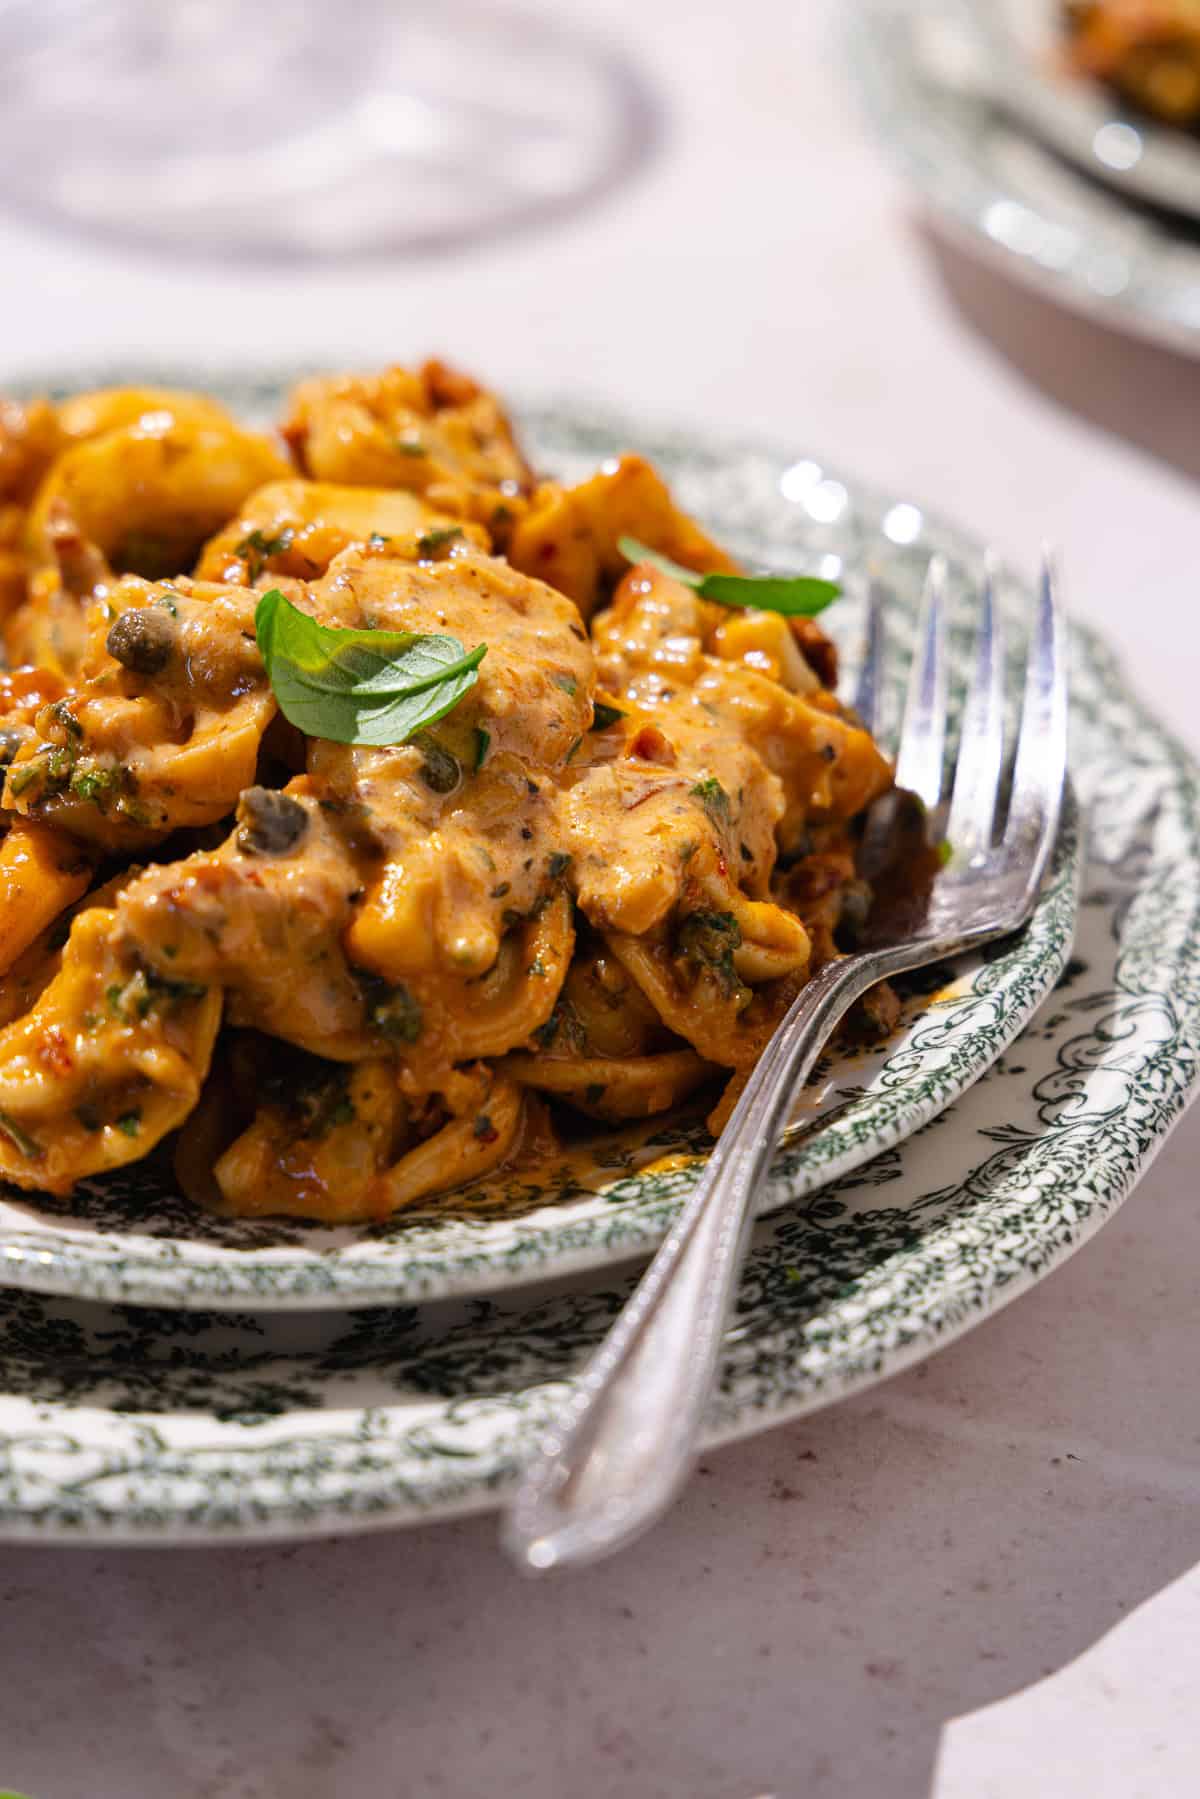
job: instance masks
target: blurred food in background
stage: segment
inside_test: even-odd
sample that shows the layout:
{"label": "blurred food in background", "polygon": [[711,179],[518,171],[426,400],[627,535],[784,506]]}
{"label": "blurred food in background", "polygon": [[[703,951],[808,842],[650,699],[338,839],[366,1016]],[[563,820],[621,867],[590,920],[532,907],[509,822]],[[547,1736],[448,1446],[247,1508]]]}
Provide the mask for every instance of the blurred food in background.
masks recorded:
{"label": "blurred food in background", "polygon": [[1200,126],[1200,0],[1065,0],[1065,19],[1073,62],[1080,71],[1107,83],[1126,99],[1154,117],[1169,124],[1188,127]]}

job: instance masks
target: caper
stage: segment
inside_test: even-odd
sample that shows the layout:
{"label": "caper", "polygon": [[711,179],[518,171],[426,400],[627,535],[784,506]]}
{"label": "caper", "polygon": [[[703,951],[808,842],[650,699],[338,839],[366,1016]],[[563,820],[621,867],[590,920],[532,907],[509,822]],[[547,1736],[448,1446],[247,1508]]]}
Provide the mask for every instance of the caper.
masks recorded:
{"label": "caper", "polygon": [[290,852],[302,838],[308,826],[308,816],[304,807],[289,795],[259,786],[243,790],[237,812],[239,827],[236,837],[237,847],[242,853],[250,855],[280,855]]}
{"label": "caper", "polygon": [[427,734],[422,733],[412,740],[423,758],[419,772],[422,780],[435,793],[446,794],[454,791],[460,783],[462,777],[460,765],[455,757]]}
{"label": "caper", "polygon": [[840,894],[838,928],[852,942],[860,936],[866,925],[872,901],[872,890],[865,881],[858,880],[847,883]]}
{"label": "caper", "polygon": [[129,670],[143,676],[158,674],[166,667],[174,652],[178,631],[177,623],[168,611],[159,607],[131,608],[119,615],[109,630],[106,641],[107,652]]}

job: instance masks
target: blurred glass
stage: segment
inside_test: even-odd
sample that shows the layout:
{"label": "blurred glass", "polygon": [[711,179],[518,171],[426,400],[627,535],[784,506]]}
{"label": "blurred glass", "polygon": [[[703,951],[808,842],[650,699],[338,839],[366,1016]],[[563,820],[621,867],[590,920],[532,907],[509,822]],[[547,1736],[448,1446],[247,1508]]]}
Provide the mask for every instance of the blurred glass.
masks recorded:
{"label": "blurred glass", "polygon": [[653,107],[635,71],[621,53],[547,17],[458,0],[347,0],[345,5],[298,0],[0,0],[0,199],[27,212],[181,251],[288,258],[430,250],[518,226],[580,204],[615,182],[640,160],[653,136]]}

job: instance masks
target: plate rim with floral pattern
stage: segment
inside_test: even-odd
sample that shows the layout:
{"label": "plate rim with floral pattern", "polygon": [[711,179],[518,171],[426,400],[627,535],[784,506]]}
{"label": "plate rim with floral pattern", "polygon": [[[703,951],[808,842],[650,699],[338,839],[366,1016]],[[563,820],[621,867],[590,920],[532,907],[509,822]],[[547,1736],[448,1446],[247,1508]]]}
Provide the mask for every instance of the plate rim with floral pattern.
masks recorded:
{"label": "plate rim with floral pattern", "polygon": [[[697,1176],[696,1158],[683,1154],[673,1167],[639,1172],[619,1163],[603,1192],[579,1196],[558,1175],[558,1199],[512,1218],[439,1216],[436,1202],[401,1224],[330,1232],[291,1221],[213,1221],[175,1197],[155,1196],[169,1233],[88,1224],[114,1205],[140,1206],[138,1169],[86,1184],[83,1202],[0,1193],[0,1285],[90,1299],[193,1309],[307,1310],[431,1300],[493,1291],[629,1259],[653,1250]],[[834,1090],[829,1116],[779,1158],[764,1188],[761,1211],[782,1207],[849,1173],[930,1121],[994,1063],[1056,980],[1070,952],[1080,861],[1077,825],[1068,819],[1050,880],[1026,932],[961,965],[950,985],[926,1007],[916,1002],[907,1030],[876,1052],[860,1054],[843,1098]],[[917,564],[939,548],[962,580],[979,561],[973,544],[909,500],[882,496],[800,453],[727,442],[698,445],[686,431],[644,430],[585,405],[522,408],[521,422],[548,467],[576,461],[578,473],[614,449],[634,444],[654,459],[721,536],[769,563],[848,573],[902,558],[911,588]],[[288,376],[244,378],[191,369],[138,371],[137,379],[170,386],[205,386],[251,417],[275,405]],[[654,1133],[660,1150],[685,1151],[696,1138],[668,1119]],[[90,386],[131,378],[124,370],[87,378]],[[955,652],[963,667],[970,647],[965,622]],[[538,1189],[526,1185],[520,1203],[532,1207]],[[69,383],[60,372],[48,386],[63,392]],[[1010,603],[1022,584],[1007,573]]]}

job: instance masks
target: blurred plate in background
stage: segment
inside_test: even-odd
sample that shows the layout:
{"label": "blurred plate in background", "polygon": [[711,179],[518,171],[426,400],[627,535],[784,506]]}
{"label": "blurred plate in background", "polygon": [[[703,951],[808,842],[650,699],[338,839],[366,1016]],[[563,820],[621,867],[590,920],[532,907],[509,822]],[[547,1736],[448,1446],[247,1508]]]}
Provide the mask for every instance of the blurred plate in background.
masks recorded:
{"label": "blurred plate in background", "polygon": [[1200,354],[1200,231],[1140,207],[1085,174],[1046,145],[1016,114],[968,31],[961,0],[862,0],[847,12],[845,28],[849,58],[880,139],[897,155],[941,227],[963,247],[1061,303],[1115,327],[1195,355]]}
{"label": "blurred plate in background", "polygon": [[1061,0],[964,0],[964,11],[979,34],[981,49],[988,53],[1006,105],[1052,147],[1095,178],[1139,201],[1165,207],[1200,221],[1200,137],[1127,110],[1107,86],[1071,71],[1065,59]]}

